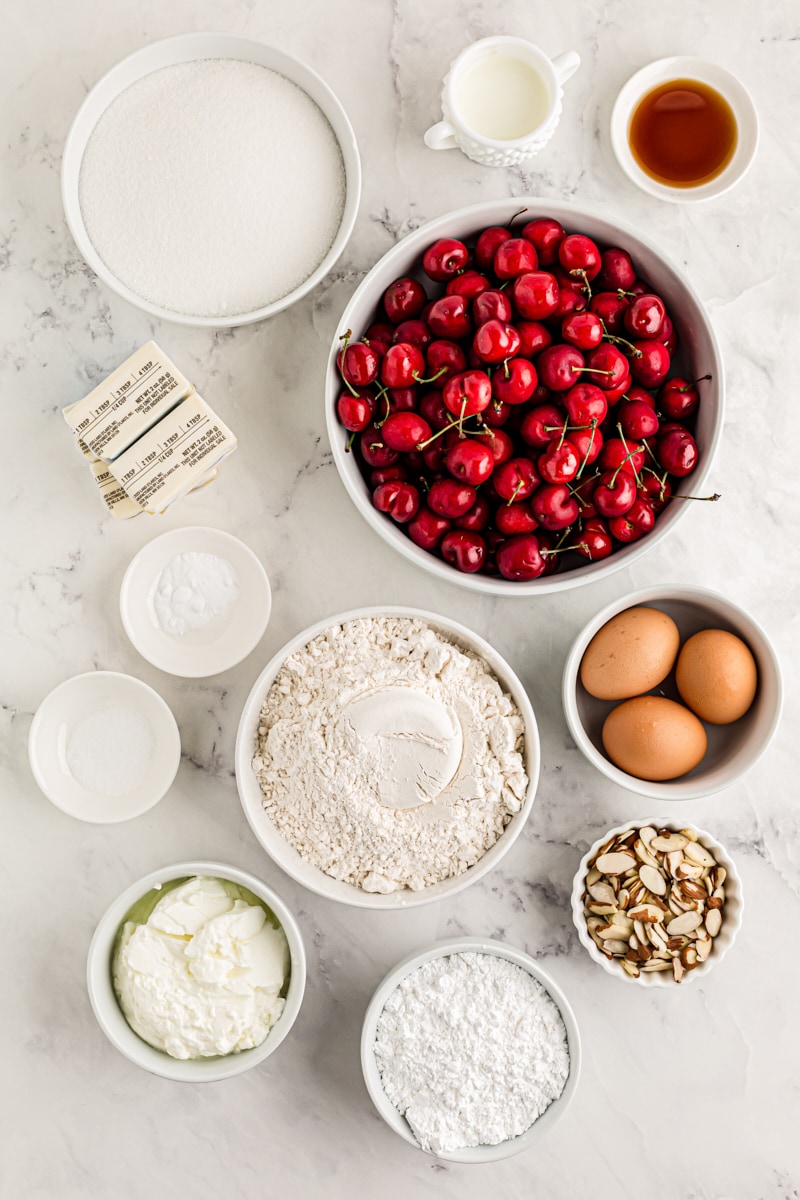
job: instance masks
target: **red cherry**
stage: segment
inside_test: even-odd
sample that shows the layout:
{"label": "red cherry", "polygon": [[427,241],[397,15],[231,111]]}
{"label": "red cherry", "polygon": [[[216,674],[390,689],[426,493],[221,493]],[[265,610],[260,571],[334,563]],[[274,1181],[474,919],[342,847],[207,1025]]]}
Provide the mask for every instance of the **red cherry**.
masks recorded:
{"label": "red cherry", "polygon": [[588,279],[592,280],[599,274],[602,265],[601,254],[596,244],[587,236],[580,234],[574,234],[566,236],[559,245],[558,254],[559,263],[565,271],[574,276],[580,278],[585,274]]}
{"label": "red cherry", "polygon": [[427,301],[426,293],[420,283],[415,279],[404,277],[393,282],[386,290],[383,297],[384,310],[392,323],[397,324],[404,320],[414,318],[420,314]]}
{"label": "red cherry", "polygon": [[657,433],[660,424],[659,419],[653,407],[640,400],[627,400],[622,403],[618,411],[619,420],[623,433],[627,439],[642,440],[652,437]]}
{"label": "red cherry", "polygon": [[472,508],[464,515],[453,522],[457,528],[479,532],[487,528],[492,515],[492,510],[485,496],[478,494]]}
{"label": "red cherry", "polygon": [[629,305],[629,300],[619,295],[615,292],[595,292],[589,304],[589,310],[597,315],[603,322],[608,333],[619,336],[625,333],[624,317]]}
{"label": "red cherry", "polygon": [[559,320],[573,313],[587,310],[587,297],[578,285],[572,285],[559,280],[559,303],[552,317]]}
{"label": "red cherry", "polygon": [[415,386],[410,387],[398,388],[389,389],[387,393],[388,399],[388,412],[412,411],[417,408],[419,397],[419,389]]}
{"label": "red cherry", "polygon": [[638,296],[632,301],[625,314],[625,327],[632,336],[642,339],[657,338],[662,328],[666,313],[666,308],[661,298],[653,294],[643,294]]}
{"label": "red cherry", "polygon": [[463,296],[458,295],[450,296],[445,295],[436,300],[431,307],[427,320],[434,335],[438,338],[457,340],[468,336],[472,331],[472,323],[469,313],[469,301]]}
{"label": "red cherry", "polygon": [[498,320],[507,323],[511,321],[513,313],[512,306],[505,292],[494,289],[490,289],[475,297],[472,303],[472,315],[476,326],[479,326],[490,320]]}
{"label": "red cherry", "polygon": [[613,471],[607,470],[600,475],[593,493],[593,501],[601,515],[605,517],[623,516],[631,507],[636,499],[636,482],[633,474],[621,467]]}
{"label": "red cherry", "polygon": [[591,465],[599,456],[603,448],[604,438],[599,428],[595,426],[594,427],[571,430],[566,436],[566,440],[574,446],[578,454],[580,462],[579,472],[586,465]]}
{"label": "red cherry", "polygon": [[431,442],[422,452],[422,457],[424,465],[428,473],[433,476],[441,475],[445,469],[445,460],[447,449],[443,439],[441,438]]}
{"label": "red cherry", "polygon": [[538,523],[532,513],[527,502],[503,503],[496,509],[494,517],[496,528],[502,533],[509,536],[533,532],[538,527]]}
{"label": "red cherry", "polygon": [[457,239],[449,238],[441,238],[427,248],[423,256],[423,270],[434,281],[441,282],[449,279],[465,268],[469,258],[469,253],[465,244]]}
{"label": "red cherry", "polygon": [[549,445],[539,457],[537,461],[537,469],[541,479],[547,483],[553,484],[570,483],[575,477],[579,469],[581,460],[575,447],[566,437],[562,443],[555,441]]}
{"label": "red cherry", "polygon": [[672,486],[665,473],[663,477],[648,467],[642,474],[637,492],[639,496],[649,501],[655,513],[660,513],[670,500],[672,493]]}
{"label": "red cherry", "polygon": [[580,555],[590,561],[599,561],[609,556],[613,551],[613,541],[605,522],[598,518],[591,518],[583,522],[583,527],[571,547]]}
{"label": "red cherry", "polygon": [[479,268],[483,271],[488,271],[493,265],[495,254],[500,245],[512,237],[511,231],[504,227],[493,226],[485,229],[479,234],[476,240],[474,254],[475,260]]}
{"label": "red cherry", "polygon": [[540,479],[532,460],[523,456],[518,456],[510,459],[496,468],[492,480],[496,494],[503,500],[510,502],[526,500],[540,484]]}
{"label": "red cherry", "polygon": [[609,406],[616,404],[623,396],[628,395],[633,382],[629,369],[624,378],[617,384],[604,390]]}
{"label": "red cherry", "polygon": [[411,539],[417,545],[427,551],[432,551],[436,549],[442,537],[450,528],[450,521],[434,513],[427,508],[422,507],[408,525],[408,532]]}
{"label": "red cherry", "polygon": [[553,343],[553,338],[549,329],[542,322],[521,320],[515,324],[520,337],[520,344],[519,355],[528,358],[532,358]]}
{"label": "red cherry", "polygon": [[535,492],[530,503],[531,511],[536,519],[545,529],[553,531],[564,529],[571,525],[578,517],[579,507],[566,484],[542,484]]}
{"label": "red cherry", "polygon": [[434,338],[427,323],[418,318],[402,321],[396,328],[393,337],[393,343],[407,342],[417,346],[424,351]]}
{"label": "red cherry", "polygon": [[[584,355],[575,347],[563,342],[544,349],[538,357],[536,365],[539,377],[543,385],[553,391],[566,391],[576,383],[584,366]],[[595,354],[599,351],[592,351],[591,354]]]}
{"label": "red cherry", "polygon": [[482,414],[482,419],[485,425],[489,426],[494,429],[499,428],[507,423],[513,412],[513,407],[506,402],[493,395],[491,404],[486,408]]}
{"label": "red cherry", "polygon": [[420,501],[418,489],[413,485],[407,482],[394,480],[380,484],[376,487],[372,497],[374,507],[388,514],[398,523],[407,523],[415,516],[418,510]]}
{"label": "red cherry", "polygon": [[488,363],[499,363],[514,356],[519,348],[520,342],[519,335],[513,325],[506,324],[498,320],[490,320],[481,325],[476,332],[473,341],[473,349],[481,360]]}
{"label": "red cherry", "polygon": [[678,344],[678,334],[671,319],[667,313],[658,338],[665,346],[672,359],[676,352]]}
{"label": "red cherry", "polygon": [[527,402],[532,396],[538,384],[538,376],[532,363],[525,358],[517,357],[508,360],[502,369],[497,369],[492,378],[492,390],[494,398],[511,405],[518,405]]}
{"label": "red cherry", "polygon": [[454,278],[450,279],[445,288],[445,293],[449,295],[459,294],[470,300],[476,297],[492,286],[486,275],[474,270],[467,270]]}
{"label": "red cherry", "polygon": [[389,348],[381,363],[381,381],[387,388],[399,388],[413,385],[419,377],[423,375],[425,362],[423,355],[419,347],[407,342],[396,344]]}
{"label": "red cherry", "polygon": [[482,436],[491,453],[496,466],[508,461],[514,455],[514,443],[511,437],[502,429],[492,428],[489,432]]}
{"label": "red cherry", "polygon": [[596,314],[586,311],[572,313],[562,320],[561,335],[564,341],[573,345],[583,351],[589,351],[600,344],[604,336],[604,330],[602,321]]}
{"label": "red cherry", "polygon": [[431,485],[427,497],[428,505],[434,513],[449,519],[453,519],[464,515],[474,504],[476,497],[475,488],[450,478],[436,479]]}
{"label": "red cherry", "polygon": [[522,317],[531,320],[543,320],[551,316],[558,309],[559,297],[559,286],[554,276],[547,271],[530,271],[515,278],[512,288],[512,293],[517,310]]}
{"label": "red cherry", "polygon": [[527,272],[536,271],[538,264],[537,253],[532,243],[525,238],[513,237],[499,245],[494,257],[493,269],[496,276],[503,281],[513,279]]}
{"label": "red cherry", "polygon": [[520,434],[524,442],[535,448],[542,448],[549,444],[553,439],[560,437],[566,423],[565,416],[562,410],[551,404],[537,406],[527,412],[520,427]]}
{"label": "red cherry", "polygon": [[381,484],[392,481],[404,481],[408,479],[408,472],[405,466],[399,463],[394,465],[380,469],[374,469],[370,471],[369,480],[370,488],[373,490]]}
{"label": "red cherry", "polygon": [[462,572],[471,573],[479,571],[484,563],[487,551],[486,543],[479,533],[458,529],[446,533],[440,542],[440,549],[443,559]]}
{"label": "red cherry", "polygon": [[647,390],[638,384],[632,384],[626,391],[625,395],[626,399],[633,401],[640,401],[646,404],[655,410],[656,404],[654,396]]}
{"label": "red cherry", "polygon": [[363,342],[351,342],[339,352],[337,359],[337,366],[344,380],[349,384],[357,388],[367,386],[377,379],[380,363],[380,358],[373,347]]}
{"label": "red cherry", "polygon": [[443,339],[439,339],[430,343],[425,352],[426,363],[429,376],[437,377],[437,381],[441,384],[466,368],[466,358],[462,349],[456,342]]}
{"label": "red cherry", "polygon": [[584,521],[597,515],[597,509],[593,501],[593,493],[597,482],[598,476],[590,476],[584,479],[576,481],[571,489],[572,496],[578,505],[579,517]]}
{"label": "red cherry", "polygon": [[699,451],[696,441],[687,429],[677,424],[667,424],[662,427],[656,445],[656,455],[659,462],[668,473],[681,478],[693,472],[699,457]]}
{"label": "red cherry", "polygon": [[422,396],[419,405],[419,413],[428,423],[432,429],[437,430],[443,429],[451,423],[452,417],[444,404],[441,391],[432,388]]}
{"label": "red cherry", "polygon": [[365,393],[355,396],[348,392],[342,392],[337,401],[337,414],[344,428],[351,432],[360,432],[369,426],[374,417],[374,402],[371,396]]}
{"label": "red cherry", "polygon": [[633,356],[630,361],[630,369],[634,378],[646,387],[655,388],[665,379],[669,371],[670,363],[670,356],[665,346],[660,342],[653,340],[638,340],[633,342],[634,348],[640,352],[638,356]]}
{"label": "red cherry", "polygon": [[415,450],[419,444],[430,438],[432,434],[432,429],[426,420],[416,412],[406,411],[393,412],[386,418],[381,427],[384,442],[391,449],[403,452]]}
{"label": "red cherry", "polygon": [[636,279],[635,270],[629,254],[624,250],[617,248],[607,248],[601,255],[601,269],[596,278],[598,290],[615,291],[619,289],[625,291],[630,290]]}
{"label": "red cherry", "polygon": [[690,382],[679,376],[674,376],[662,385],[658,394],[658,405],[663,414],[671,420],[682,421],[693,415],[698,410],[700,398],[696,384],[710,378],[708,376],[701,380]]}
{"label": "red cherry", "polygon": [[536,218],[525,225],[522,230],[522,236],[533,243],[536,249],[540,266],[550,266],[557,262],[559,245],[566,235],[564,229],[554,218]]}
{"label": "red cherry", "polygon": [[593,421],[599,424],[605,420],[608,410],[608,405],[606,397],[602,390],[593,383],[579,383],[570,388],[563,398],[563,403],[569,419],[570,424],[580,426],[590,425]]}
{"label": "red cherry", "polygon": [[613,390],[623,382],[628,374],[628,361],[624,354],[613,345],[609,343],[604,343],[587,353],[585,366],[590,375],[590,380],[603,390],[607,392]]}
{"label": "red cherry", "polygon": [[475,440],[466,439],[457,441],[448,451],[445,460],[447,468],[454,477],[472,486],[478,486],[486,481],[494,469],[495,463],[490,447]]}
{"label": "red cherry", "polygon": [[638,540],[651,531],[655,523],[655,514],[652,505],[645,499],[638,495],[629,509],[623,516],[612,517],[608,523],[611,534],[620,542],[629,543]]}
{"label": "red cherry", "polygon": [[544,573],[545,562],[540,552],[538,538],[532,534],[523,534],[506,538],[498,547],[495,555],[498,570],[503,577],[511,580],[524,581],[535,579]]}
{"label": "red cherry", "polygon": [[366,428],[360,435],[359,445],[362,456],[367,465],[373,468],[383,468],[393,465],[398,459],[398,452],[387,446],[383,440],[382,432],[373,425]]}
{"label": "red cherry", "polygon": [[622,466],[637,475],[642,469],[645,461],[645,449],[641,443],[632,442],[619,438],[608,438],[605,442],[599,457],[599,467],[605,471],[613,471]]}
{"label": "red cherry", "polygon": [[492,398],[491,380],[485,372],[480,370],[470,370],[454,376],[445,383],[442,394],[445,406],[455,417],[467,417],[481,412],[488,407]]}

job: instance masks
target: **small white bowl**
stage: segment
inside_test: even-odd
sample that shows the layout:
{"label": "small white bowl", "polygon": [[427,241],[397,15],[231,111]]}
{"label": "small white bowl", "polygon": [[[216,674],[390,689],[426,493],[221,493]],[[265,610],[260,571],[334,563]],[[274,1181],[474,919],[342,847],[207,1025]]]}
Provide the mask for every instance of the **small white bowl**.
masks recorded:
{"label": "small white bowl", "polygon": [[[748,171],[756,154],[759,136],[758,116],[752,98],[739,80],[727,70],[715,63],[688,56],[676,56],[650,63],[631,77],[618,94],[611,115],[610,135],[613,150],[620,166],[633,183],[656,198],[677,203],[694,202],[718,197],[734,186]],[[734,114],[738,130],[738,141],[730,163],[713,179],[693,187],[674,187],[660,182],[642,170],[632,153],[629,142],[629,127],[631,118],[640,99],[655,87],[679,79],[689,79],[706,84],[718,91],[729,104]]]}
{"label": "small white bowl", "polygon": [[[259,321],[282,311],[309,293],[335,265],[350,237],[358,211],[361,186],[361,165],[354,133],[343,106],[325,82],[307,65],[259,39],[232,33],[198,32],[171,37],[151,44],[123,59],[95,84],[83,102],[72,123],[64,147],[61,176],[62,198],[67,223],[83,259],[109,288],[140,309],[160,319],[193,326],[218,328],[239,326]],[[251,62],[274,71],[299,86],[316,103],[328,121],[340,145],[345,168],[346,196],[339,231],[321,263],[299,286],[276,301],[251,311],[224,317],[184,314],[160,307],[137,295],[109,271],[93,246],[84,223],[79,200],[79,177],[83,155],[92,132],[106,109],[125,89],[156,70],[181,63],[213,58]]]}
{"label": "small white bowl", "polygon": [[[87,965],[87,987],[93,1012],[103,1032],[115,1048],[136,1065],[152,1073],[175,1081],[197,1083],[219,1080],[238,1075],[262,1062],[274,1052],[289,1033],[299,1013],[306,982],[306,959],[300,931],[294,916],[277,894],[257,877],[227,864],[211,861],[191,861],[168,865],[152,872],[128,887],[110,906],[99,921],[89,947]],[[155,887],[173,880],[193,876],[209,876],[245,886],[266,903],[278,920],[286,936],[290,953],[290,980],[283,1012],[260,1046],[220,1057],[179,1060],[151,1046],[137,1035],[128,1024],[118,1003],[112,982],[111,963],[115,939],[123,919],[134,903]]]}
{"label": "small white bowl", "polygon": [[[731,785],[756,763],[770,743],[779,724],[783,700],[783,686],[777,658],[764,630],[747,612],[717,592],[697,586],[656,586],[632,592],[606,606],[580,631],[569,652],[563,673],[562,698],[565,715],[572,737],[587,759],[610,780],[629,790],[663,801],[679,801],[710,795]],[[708,751],[696,768],[674,781],[656,782],[640,779],[619,769],[608,759],[603,748],[601,732],[606,716],[618,702],[599,700],[589,695],[580,681],[580,664],[587,646],[597,631],[618,613],[640,605],[651,606],[666,612],[677,624],[682,642],[703,628],[719,628],[734,633],[748,644],[757,663],[758,687],[752,707],[741,719],[729,725],[704,725],[708,738]],[[671,676],[654,691],[681,702]]]}
{"label": "small white bowl", "polygon": [[[353,610],[324,619],[300,633],[277,652],[257,678],[245,704],[238,728],[235,753],[235,770],[238,789],[245,815],[257,839],[276,864],[291,877],[313,892],[332,900],[358,907],[373,909],[408,909],[455,895],[489,872],[509,850],[520,834],[532,810],[540,768],[540,744],[536,719],[523,685],[510,666],[493,647],[465,626],[444,617],[418,609],[396,606],[379,606]],[[263,808],[263,795],[252,765],[262,704],[285,660],[319,634],[336,625],[361,618],[394,615],[421,619],[446,638],[472,651],[485,661],[522,714],[525,728],[525,765],[529,780],[528,790],[520,811],[513,816],[499,838],[480,860],[464,872],[418,891],[404,889],[388,894],[373,893],[334,878],[304,859],[294,847],[281,836]]]}
{"label": "small white bowl", "polygon": [[480,953],[498,956],[522,968],[545,988],[558,1008],[566,1030],[570,1062],[570,1070],[563,1092],[523,1134],[496,1145],[487,1145],[437,1153],[427,1150],[433,1157],[466,1164],[491,1162],[510,1157],[527,1149],[555,1125],[572,1101],[579,1080],[581,1065],[581,1044],[576,1018],[567,998],[552,976],[527,954],[496,940],[470,937],[465,937],[435,943],[424,950],[407,956],[390,971],[377,988],[367,1008],[362,1028],[361,1047],[361,1066],[368,1092],[379,1114],[391,1129],[415,1148],[422,1150],[405,1118],[391,1102],[384,1091],[374,1052],[378,1021],[390,995],[406,976],[424,963],[433,959],[461,953]]}
{"label": "small white bowl", "polygon": [[405,558],[441,580],[484,594],[523,598],[559,592],[605,578],[624,567],[629,567],[663,539],[685,515],[687,506],[674,502],[660,515],[653,531],[642,539],[618,549],[607,559],[523,583],[463,572],[416,545],[390,517],[374,508],[370,491],[354,454],[345,451],[348,435],[339,422],[335,405],[342,386],[336,362],[341,343],[338,336],[350,328],[358,338],[375,319],[382,319],[378,311],[384,290],[396,279],[410,274],[423,282],[430,294],[430,282],[420,269],[424,250],[441,236],[471,241],[482,228],[514,222],[513,229],[538,216],[552,216],[569,231],[585,233],[603,246],[618,246],[629,251],[640,275],[660,292],[676,322],[680,340],[674,368],[690,379],[712,374],[698,412],[695,435],[701,455],[698,467],[687,479],[696,495],[709,474],[722,433],[724,417],[724,367],[721,353],[709,316],[682,269],[671,262],[655,241],[600,208],[585,209],[566,202],[525,196],[486,201],[453,211],[420,226],[387,252],[369,271],[347,304],[335,334],[328,365],[325,406],[328,433],[334,460],[345,488],[364,519],[377,534]]}
{"label": "small white bowl", "polygon": [[[49,800],[68,815],[94,824],[116,823],[138,816],[152,808],[164,795],[172,784],[180,762],[181,750],[179,730],[171,711],[163,699],[148,685],[129,675],[106,671],[98,671],[72,677],[54,689],[41,703],[31,725],[28,744],[30,765],[37,783]],[[152,752],[146,772],[138,785],[123,795],[105,795],[89,790],[74,777],[66,758],[71,735],[81,721],[100,711],[119,708],[129,710],[148,723],[152,737]]]}
{"label": "small white bowl", "polygon": [[[253,551],[231,534],[208,527],[192,527],[173,530],[156,538],[143,547],[128,566],[120,589],[120,615],[126,632],[133,645],[148,662],[166,672],[186,679],[212,676],[235,666],[251,653],[265,632],[271,612],[271,589],[265,570]],[[175,557],[189,553],[212,554],[229,562],[238,576],[239,594],[235,603],[204,627],[173,636],[162,629],[155,608],[154,600],[161,574]]]}
{"label": "small white bowl", "polygon": [[[652,817],[623,824],[609,830],[593,844],[583,857],[574,878],[571,899],[572,918],[580,941],[593,960],[614,978],[646,987],[681,987],[696,978],[704,980],[713,966],[721,961],[732,945],[741,927],[744,907],[741,882],[734,864],[725,848],[708,833],[684,821]],[[599,950],[588,932],[582,897],[589,862],[610,838],[634,828],[638,829],[649,825],[657,829],[668,828],[674,832],[684,829],[691,829],[697,837],[698,842],[712,853],[718,864],[726,869],[723,921],[709,958],[693,970],[685,972],[680,985],[676,985],[671,971],[646,973],[635,977],[628,975],[617,960],[610,960]]]}

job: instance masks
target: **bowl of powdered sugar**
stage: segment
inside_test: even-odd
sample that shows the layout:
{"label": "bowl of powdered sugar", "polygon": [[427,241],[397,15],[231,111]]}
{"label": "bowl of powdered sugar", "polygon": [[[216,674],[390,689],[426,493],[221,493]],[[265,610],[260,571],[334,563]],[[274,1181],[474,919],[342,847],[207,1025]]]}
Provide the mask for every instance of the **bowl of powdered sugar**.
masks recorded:
{"label": "bowl of powdered sugar", "polygon": [[323,621],[299,634],[278,653],[256,680],[241,717],[236,746],[236,777],[245,814],[259,842],[283,870],[314,892],[341,902],[368,908],[406,908],[451,896],[487,873],[511,849],[532,809],[539,770],[539,740],[535,717],[523,686],[508,664],[487,642],[454,621],[414,609],[385,607],[356,610]]}
{"label": "bowl of powdered sugar", "polygon": [[66,140],[62,166],[62,195],[67,222],[84,259],[104,283],[133,304],[158,317],[187,324],[220,327],[250,323],[277,313],[307,294],[335,264],[353,230],[360,196],[360,164],[355,138],[346,113],[330,88],[306,65],[257,39],[232,34],[192,33],[151,44],[122,61],[95,85],[78,112]]}
{"label": "bowl of powdered sugar", "polygon": [[556,981],[526,954],[495,940],[466,937],[436,944],[399,962],[378,987],[368,1007],[363,1024],[361,1048],[362,1069],[370,1097],[387,1125],[411,1144],[437,1157],[463,1163],[487,1162],[520,1153],[553,1126],[569,1105],[579,1081],[581,1050],[578,1029],[572,1009]]}

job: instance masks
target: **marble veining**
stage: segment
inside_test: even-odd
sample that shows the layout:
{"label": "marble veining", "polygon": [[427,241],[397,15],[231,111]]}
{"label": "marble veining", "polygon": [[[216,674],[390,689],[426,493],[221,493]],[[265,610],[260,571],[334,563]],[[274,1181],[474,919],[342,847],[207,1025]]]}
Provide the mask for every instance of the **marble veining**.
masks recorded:
{"label": "marble veining", "polygon": [[[147,1200],[156,1195],[186,1197],[436,1197],[446,1200],[646,1197],[650,1200],[796,1200],[800,1193],[800,1044],[797,1036],[800,816],[797,800],[798,524],[796,382],[800,80],[798,8],[788,0],[766,0],[760,7],[682,0],[661,8],[620,0],[532,6],[524,0],[425,2],[189,0],[27,5],[11,0],[4,9],[0,221],[0,364],[6,424],[1,446],[4,511],[0,596],[0,718],[5,902],[0,1183],[2,1200]],[[431,217],[480,199],[527,194],[600,206],[648,232],[686,270],[712,315],[727,366],[728,406],[724,438],[709,483],[724,501],[701,506],[644,559],[600,584],[532,602],[479,597],[416,571],[370,532],[340,485],[323,430],[323,375],[340,313],[366,270],[399,238]],[[260,850],[241,813],[232,770],[238,716],[252,682],[276,649],[304,626],[343,609],[384,602],[431,608],[469,624],[509,658],[528,689],[540,726],[544,764],[532,819],[502,864],[461,896],[410,913],[365,912],[328,903],[287,879]],[[237,31],[261,37],[308,62],[333,87],[353,122],[363,158],[364,186],[356,232],[336,268],[306,300],[266,323],[217,333],[154,322],[105,289],[81,260],[62,219],[60,153],[73,114],[92,84],[121,57],[160,37],[197,29]],[[629,590],[661,581],[706,584],[724,591],[763,622],[779,651],[788,687],[785,720],[774,745],[748,775],[726,793],[680,806],[679,814],[718,835],[737,859],[746,899],[745,922],[735,948],[712,974],[677,993],[624,986],[598,970],[579,947],[567,899],[579,856],[605,827],[653,813],[652,803],[616,787],[590,768],[570,740],[560,706],[560,672],[574,634],[600,607]],[[570,1113],[534,1151],[491,1167],[473,1169],[437,1162],[401,1142],[376,1115],[360,1077],[359,1040],[362,1016],[375,985],[400,957],[436,938],[464,934],[497,936],[538,956],[572,998],[584,1040],[584,1077]],[[123,887],[163,862],[210,855],[253,871],[274,885],[299,917],[310,963],[306,999],[292,1036],[264,1066],[234,1080],[197,1088],[147,1076],[118,1055],[95,1025],[84,988],[84,959],[95,922]],[[213,487],[191,497],[166,517],[119,525],[106,520],[58,413],[150,336],[159,341],[240,436],[240,449]],[[95,668],[129,671],[157,687],[179,720],[184,755],[175,785],[157,808],[124,826],[84,826],[60,813],[38,792],[27,765],[26,739],[32,716],[45,693],[68,676]],[[129,559],[158,531],[203,522],[235,532],[261,556],[273,583],[274,613],[261,645],[239,667],[210,681],[180,681],[139,659],[122,630],[116,596]],[[631,73],[652,59],[682,52],[715,59],[744,79],[760,111],[761,144],[752,172],[732,193],[701,205],[665,205],[634,189],[612,159],[607,130],[613,97]],[[584,63],[566,87],[559,131],[537,158],[498,171],[424,146],[422,132],[438,118],[441,82],[451,60],[471,40],[497,33],[527,35],[551,55],[574,48]]]}

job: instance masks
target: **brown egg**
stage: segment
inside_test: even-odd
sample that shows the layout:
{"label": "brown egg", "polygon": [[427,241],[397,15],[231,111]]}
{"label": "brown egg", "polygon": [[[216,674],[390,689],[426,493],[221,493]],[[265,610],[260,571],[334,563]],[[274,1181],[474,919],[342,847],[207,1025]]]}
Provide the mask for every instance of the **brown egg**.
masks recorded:
{"label": "brown egg", "polygon": [[592,638],[582,658],[580,669],[581,682],[590,695],[603,700],[618,700],[640,695],[655,687],[664,680],[672,668],[680,645],[680,635],[675,623],[667,614],[649,607],[641,606],[628,609],[610,619]]}
{"label": "brown egg", "polygon": [[653,781],[661,781],[675,779],[696,767],[706,753],[707,737],[702,724],[692,712],[677,702],[658,696],[641,696],[618,705],[609,713],[602,730],[603,745],[611,761],[622,770],[638,778]]}
{"label": "brown egg", "polygon": [[681,649],[676,666],[676,683],[682,699],[702,719],[710,723],[722,725],[736,721],[748,711],[755,697],[758,679],[757,667],[752,652],[746,644],[734,634],[718,629],[706,629],[690,637]]}

